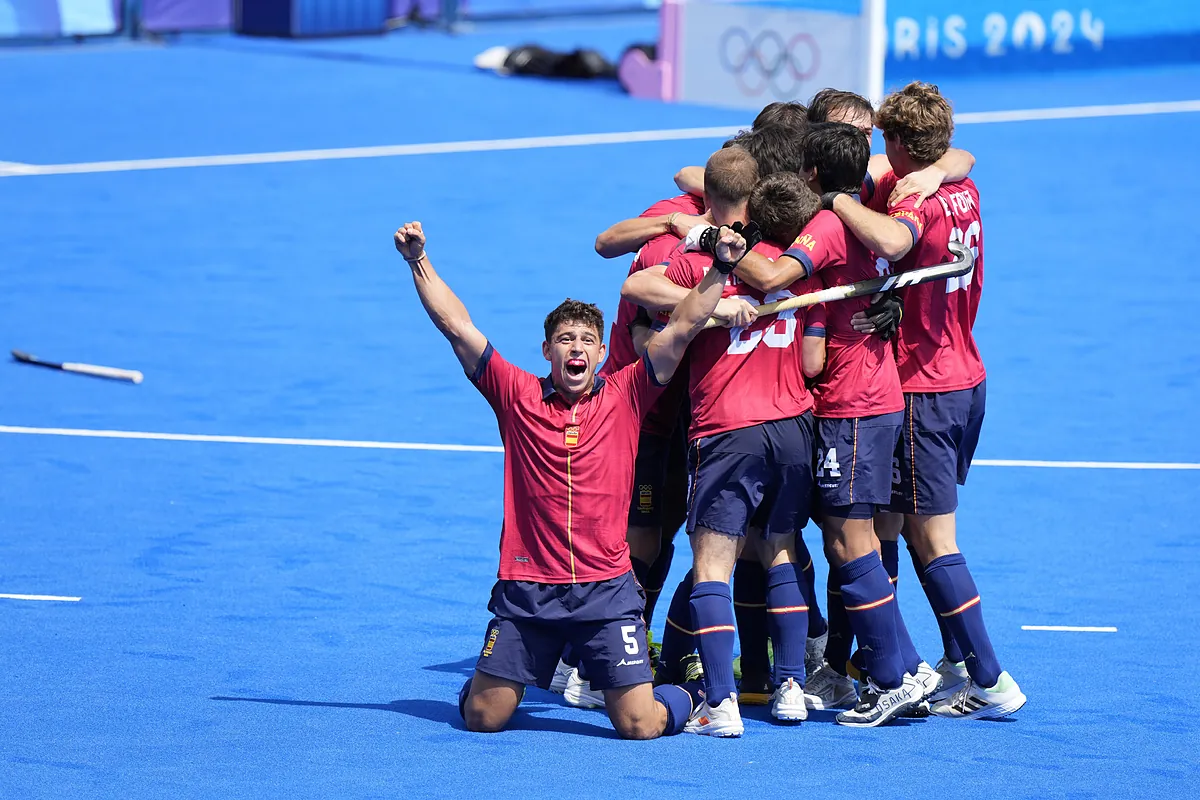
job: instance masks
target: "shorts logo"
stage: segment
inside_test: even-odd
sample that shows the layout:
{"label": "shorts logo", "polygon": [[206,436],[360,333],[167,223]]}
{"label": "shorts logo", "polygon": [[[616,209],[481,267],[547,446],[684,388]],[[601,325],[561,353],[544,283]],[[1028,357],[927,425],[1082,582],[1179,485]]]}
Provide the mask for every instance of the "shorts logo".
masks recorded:
{"label": "shorts logo", "polygon": [[653,507],[653,487],[649,484],[642,484],[638,486],[638,505],[639,511],[646,513],[652,511]]}
{"label": "shorts logo", "polygon": [[577,425],[570,425],[565,428],[564,439],[565,446],[570,448],[577,446],[580,435],[580,427]]}
{"label": "shorts logo", "polygon": [[488,657],[492,654],[499,632],[499,627],[494,627],[490,629],[487,641],[480,657]]}

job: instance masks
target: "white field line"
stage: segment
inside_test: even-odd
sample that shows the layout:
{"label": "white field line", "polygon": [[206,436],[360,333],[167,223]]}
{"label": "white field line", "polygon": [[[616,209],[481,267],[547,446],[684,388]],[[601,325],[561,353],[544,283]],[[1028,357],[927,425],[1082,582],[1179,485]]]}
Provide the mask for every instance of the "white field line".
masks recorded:
{"label": "white field line", "polygon": [[1116,627],[1106,626],[1048,626],[1022,625],[1021,629],[1027,631],[1071,632],[1102,633],[1115,633],[1119,631]]}
{"label": "white field line", "polygon": [[48,601],[71,602],[78,602],[83,598],[77,597],[63,596],[41,595],[11,594],[0,593],[0,599],[5,599],[31,601]]}
{"label": "white field line", "polygon": [[[120,160],[64,164],[40,165],[0,162],[0,177],[38,176],[241,165],[478,152],[721,138],[735,134],[741,128],[734,126],[547,136],[416,144],[301,150],[222,155]],[[962,113],[955,116],[956,124],[974,124],[1152,115],[1200,111],[1200,100],[1175,101]]]}
{"label": "white field line", "polygon": [[[50,428],[0,425],[0,434],[38,435],[95,438],[298,446],[362,449],[461,452],[503,453],[503,448],[499,446],[380,441],[192,434],[67,428]],[[1060,468],[1154,470],[1200,470],[1200,463],[1170,462],[1116,462],[999,460],[977,459],[973,463],[980,466],[999,467]]]}

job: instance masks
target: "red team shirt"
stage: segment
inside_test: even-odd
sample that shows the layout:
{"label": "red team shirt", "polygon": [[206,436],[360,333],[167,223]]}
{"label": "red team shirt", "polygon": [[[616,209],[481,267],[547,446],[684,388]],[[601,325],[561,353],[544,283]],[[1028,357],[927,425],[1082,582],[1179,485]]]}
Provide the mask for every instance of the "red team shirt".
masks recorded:
{"label": "red team shirt", "polygon": [[[785,312],[756,320],[749,328],[716,328],[701,332],[689,346],[688,353],[692,422],[689,434],[691,440],[762,423],[795,417],[811,409],[814,401],[805,386],[801,366],[802,314]],[[711,255],[699,251],[678,254],[668,265],[665,276],[678,285],[694,289],[714,262]],[[767,295],[731,276],[723,291],[723,297],[740,296],[755,304],[783,299],[803,292],[801,281],[786,290]],[[754,251],[775,261],[784,249],[765,241],[753,247]]]}
{"label": "red team shirt", "polygon": [[593,391],[571,407],[563,401],[548,378],[541,379],[510,364],[488,345],[471,380],[494,409],[504,449],[504,519],[500,542],[499,579],[558,584],[594,582],[620,577],[631,570],[626,535],[641,417],[661,392],[646,361],[638,361],[605,377],[597,376]]}
{"label": "red team shirt", "polygon": [[[896,362],[889,344],[876,336],[857,333],[849,322],[852,316],[869,305],[872,298],[858,298],[825,304],[826,330],[826,364],[819,386],[814,390],[815,416],[826,418],[853,418],[879,415],[903,410],[904,403]],[[804,264],[809,275],[817,275],[824,289],[879,277],[874,258],[833,212],[821,210],[809,223],[786,253]]]}
{"label": "red team shirt", "polygon": [[[607,358],[599,374],[605,377],[638,359],[628,326],[637,316],[637,305],[623,299],[619,303],[617,314],[610,329]],[[687,383],[681,377],[671,382],[661,398],[647,414],[643,422],[642,430],[654,436],[668,437],[676,426]],[[648,241],[638,252],[629,270],[629,276],[648,267],[665,264],[681,240],[672,233],[660,235]],[[685,194],[658,202],[639,215],[643,218],[667,215],[676,212],[692,215],[702,215],[705,209],[701,198]]]}
{"label": "red team shirt", "polygon": [[961,277],[928,283],[904,289],[905,314],[897,346],[899,374],[903,391],[909,393],[949,392],[975,387],[987,376],[972,333],[983,287],[983,242],[978,189],[970,178],[951,184],[944,184],[917,209],[915,197],[910,196],[889,211],[886,207],[887,200],[897,181],[896,174],[889,172],[880,181],[868,206],[901,222],[912,230],[917,241],[909,253],[892,266],[896,273],[953,260],[947,244],[953,240],[961,241],[975,253],[973,271]]}

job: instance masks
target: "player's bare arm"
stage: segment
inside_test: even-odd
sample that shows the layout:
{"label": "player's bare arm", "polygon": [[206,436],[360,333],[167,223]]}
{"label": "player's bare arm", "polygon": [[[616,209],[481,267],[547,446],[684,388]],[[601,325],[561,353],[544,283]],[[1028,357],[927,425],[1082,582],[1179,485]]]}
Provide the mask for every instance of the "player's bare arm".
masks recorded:
{"label": "player's bare arm", "polygon": [[805,335],[802,339],[802,370],[807,379],[815,379],[823,372],[826,361],[826,335]]}
{"label": "player's bare arm", "polygon": [[598,235],[595,241],[595,251],[604,258],[614,258],[635,252],[650,240],[660,235],[673,234],[682,238],[692,226],[706,222],[705,218],[684,214],[680,212],[651,217],[636,217],[616,223]]}
{"label": "player's bare arm", "polygon": [[402,225],[394,234],[395,246],[410,267],[417,292],[431,320],[451,344],[460,363],[468,374],[474,371],[487,346],[487,339],[473,324],[465,306],[436,272],[425,250],[426,238],[419,220]]}
{"label": "player's bare arm", "polygon": [[798,259],[785,255],[774,261],[758,253],[751,251],[739,262],[736,273],[742,280],[761,291],[770,293],[784,289],[797,281],[807,277],[807,268]]}
{"label": "player's bare arm", "polygon": [[[967,177],[975,164],[975,157],[968,151],[950,147],[940,159],[926,167],[915,171],[898,180],[888,199],[888,207],[894,206],[906,197],[913,195],[917,195],[916,207],[920,207],[921,203],[935,192],[942,184],[957,182]],[[876,184],[893,168],[886,154],[878,154],[871,156],[867,172]]]}
{"label": "player's bare arm", "polygon": [[675,184],[681,191],[694,196],[704,196],[704,166],[685,166],[678,171],[674,177]]}
{"label": "player's bare arm", "polygon": [[741,235],[727,228],[723,228],[716,246],[716,264],[707,271],[699,284],[678,304],[665,328],[651,340],[646,351],[660,384],[670,380],[682,359],[687,347],[704,326],[716,309],[733,266],[747,253],[746,241]]}
{"label": "player's bare arm", "polygon": [[908,253],[915,243],[913,233],[907,226],[895,219],[866,208],[849,195],[839,194],[833,200],[832,209],[857,238],[873,252],[889,261],[895,262]]}
{"label": "player's bare arm", "polygon": [[[630,275],[622,286],[622,298],[653,312],[672,312],[688,297],[690,290],[673,282],[665,276],[665,265],[657,265]],[[748,325],[757,317],[755,306],[740,298],[721,298],[711,314],[728,327]]]}

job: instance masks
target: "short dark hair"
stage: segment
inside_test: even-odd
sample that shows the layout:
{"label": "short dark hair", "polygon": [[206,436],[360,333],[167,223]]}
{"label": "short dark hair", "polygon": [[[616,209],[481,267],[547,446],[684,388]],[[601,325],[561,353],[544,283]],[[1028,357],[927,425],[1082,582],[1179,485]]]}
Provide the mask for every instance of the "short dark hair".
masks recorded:
{"label": "short dark hair", "polygon": [[834,113],[848,111],[865,113],[874,120],[874,109],[869,100],[862,96],[851,92],[831,88],[827,88],[815,93],[808,106],[808,121],[813,124],[829,122],[831,117]]}
{"label": "short dark hair", "polygon": [[721,149],[710,156],[706,165],[704,179],[705,194],[710,203],[714,200],[732,205],[747,201],[759,177],[759,170],[755,158],[745,149],[739,146]]}
{"label": "short dark hair", "polygon": [[954,129],[953,114],[950,104],[934,84],[913,82],[884,99],[876,123],[887,138],[898,140],[906,149],[910,157],[919,164],[932,164],[942,157],[949,147]]}
{"label": "short dark hair", "polygon": [[801,169],[803,161],[803,140],[805,131],[777,124],[770,124],[753,131],[734,143],[747,150],[757,162],[760,176],[764,176],[778,172],[797,172]]}
{"label": "short dark hair", "polygon": [[767,125],[776,124],[800,130],[806,129],[809,123],[808,110],[805,106],[797,102],[785,101],[787,102],[772,102],[762,109],[753,122],[752,129],[757,130]]}
{"label": "short dark hair", "polygon": [[604,325],[603,313],[596,305],[568,298],[548,314],[544,322],[545,341],[550,342],[556,330],[565,323],[576,323],[585,325],[593,329],[602,340]]}
{"label": "short dark hair", "polygon": [[755,187],[749,202],[750,219],[758,225],[765,239],[781,246],[788,246],[799,236],[803,228],[821,209],[820,199],[798,174],[781,172],[764,177]]}
{"label": "short dark hair", "polygon": [[860,192],[867,170],[870,154],[870,142],[856,127],[843,123],[827,123],[814,124],[805,138],[804,155],[804,170],[814,169],[823,192]]}

